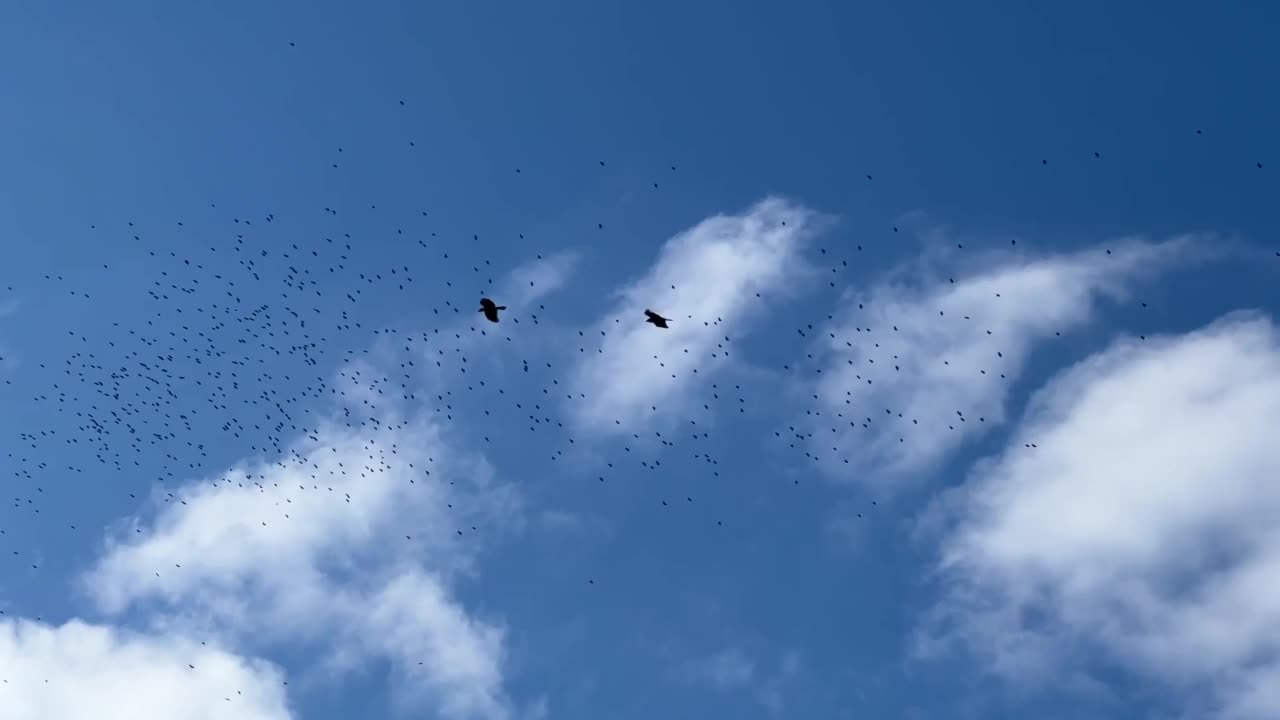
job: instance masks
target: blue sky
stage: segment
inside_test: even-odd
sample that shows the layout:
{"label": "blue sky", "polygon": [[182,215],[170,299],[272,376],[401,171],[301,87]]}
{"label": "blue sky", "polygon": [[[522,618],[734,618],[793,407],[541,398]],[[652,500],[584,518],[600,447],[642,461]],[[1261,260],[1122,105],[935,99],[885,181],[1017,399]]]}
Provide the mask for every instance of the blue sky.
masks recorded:
{"label": "blue sky", "polygon": [[[1267,718],[1280,716],[1280,492],[1273,429],[1280,421],[1280,238],[1274,10],[1166,2],[1159,12],[1088,2],[1052,9],[1021,3],[708,3],[412,3],[24,4],[0,17],[0,167],[0,431],[8,503],[0,512],[0,717],[33,718],[712,718]],[[482,294],[510,306],[496,327],[474,312]],[[674,319],[665,332],[642,323],[645,307]]]}

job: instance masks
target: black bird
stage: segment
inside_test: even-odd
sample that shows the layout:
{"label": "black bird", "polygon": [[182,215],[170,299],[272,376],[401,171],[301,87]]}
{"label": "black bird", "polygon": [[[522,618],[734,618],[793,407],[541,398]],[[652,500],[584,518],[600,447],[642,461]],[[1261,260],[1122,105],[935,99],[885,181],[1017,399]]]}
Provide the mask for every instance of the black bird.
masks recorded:
{"label": "black bird", "polygon": [[481,307],[478,312],[483,312],[486,318],[490,321],[496,323],[499,321],[498,316],[498,310],[506,310],[506,306],[498,306],[490,298],[482,298],[480,302]]}
{"label": "black bird", "polygon": [[667,324],[669,320],[648,309],[647,308],[644,312],[646,316],[646,322],[660,328],[668,328]]}

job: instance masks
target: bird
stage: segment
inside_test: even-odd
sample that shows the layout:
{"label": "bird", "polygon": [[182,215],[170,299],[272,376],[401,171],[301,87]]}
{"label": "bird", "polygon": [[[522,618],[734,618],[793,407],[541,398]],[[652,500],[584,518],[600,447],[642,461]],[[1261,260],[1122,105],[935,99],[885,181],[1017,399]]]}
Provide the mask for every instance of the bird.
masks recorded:
{"label": "bird", "polygon": [[481,299],[479,312],[483,312],[486,318],[491,322],[497,323],[499,321],[498,314],[498,310],[505,310],[507,306],[501,306],[497,305],[490,299],[486,297]]}
{"label": "bird", "polygon": [[646,316],[646,322],[650,323],[659,328],[668,328],[669,319],[662,316],[648,309],[643,312]]}

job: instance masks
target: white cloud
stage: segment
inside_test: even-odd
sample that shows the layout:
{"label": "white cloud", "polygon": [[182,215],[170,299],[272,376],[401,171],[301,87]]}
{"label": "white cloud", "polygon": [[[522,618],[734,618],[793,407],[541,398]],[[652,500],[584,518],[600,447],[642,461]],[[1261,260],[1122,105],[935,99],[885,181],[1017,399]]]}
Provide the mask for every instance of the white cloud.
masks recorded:
{"label": "white cloud", "polygon": [[801,672],[801,660],[799,654],[792,652],[783,654],[776,664],[776,668],[763,667],[739,647],[731,647],[689,663],[685,666],[685,678],[696,683],[705,684],[720,692],[745,692],[753,702],[766,709],[776,716],[783,713],[786,692]]}
{"label": "white cloud", "polygon": [[568,281],[577,265],[579,257],[574,253],[566,251],[531,261],[516,267],[509,274],[499,293],[493,298],[501,305],[507,305],[511,310],[516,311],[542,297],[558,290]]}
{"label": "white cloud", "polygon": [[[571,410],[580,426],[599,431],[632,430],[652,422],[656,407],[671,415],[684,405],[684,391],[697,375],[706,376],[726,361],[729,340],[751,314],[762,307],[770,294],[785,292],[805,271],[798,252],[823,223],[823,218],[808,209],[778,198],[767,198],[740,215],[717,215],[667,240],[656,263],[645,276],[620,291],[620,301],[588,332],[593,339],[603,337],[598,352],[583,358],[573,370]],[[672,319],[669,329],[661,330],[643,322],[646,308]]]}
{"label": "white cloud", "polygon": [[756,675],[756,665],[741,649],[729,648],[707,658],[693,667],[695,674],[703,676],[714,687],[725,690],[738,689],[748,686]]}
{"label": "white cloud", "polygon": [[59,627],[22,620],[0,620],[0,715],[9,720],[133,720],[137,718],[165,718],[169,720],[211,720],[232,717],[248,720],[288,720],[293,717],[287,706],[281,673],[272,666],[259,660],[248,660],[186,638],[138,635],[73,620]]}
{"label": "white cloud", "polygon": [[376,371],[358,364],[346,370],[348,407],[365,409],[345,422],[323,424],[313,437],[300,438],[278,461],[248,462],[211,481],[192,484],[174,493],[149,527],[136,522],[114,541],[85,581],[101,609],[113,615],[157,600],[162,610],[154,616],[157,627],[228,633],[239,643],[309,642],[332,651],[334,666],[350,665],[371,657],[387,658],[416,688],[427,687],[445,718],[506,718],[509,714],[502,686],[503,630],[468,614],[451,595],[452,580],[469,569],[477,547],[518,511],[509,488],[493,485],[487,465],[447,450],[438,428],[428,421],[401,419],[392,402],[377,392]]}
{"label": "white cloud", "polygon": [[360,611],[368,613],[367,621],[358,625],[359,638],[372,646],[370,652],[388,654],[398,661],[403,673],[412,680],[411,687],[431,687],[442,700],[441,714],[451,718],[501,718],[509,715],[502,691],[503,681],[502,664],[505,654],[503,630],[468,615],[446,592],[446,584],[436,577],[420,572],[409,572],[401,575],[380,590],[374,602]]}
{"label": "white cloud", "polygon": [[1160,270],[1188,253],[1188,242],[1180,240],[1159,244],[1129,241],[1074,254],[1031,259],[1015,255],[987,256],[953,279],[933,278],[916,284],[888,283],[846,296],[841,314],[821,330],[821,377],[808,390],[822,416],[809,421],[814,451],[826,462],[840,461],[839,470],[870,481],[893,481],[913,472],[926,470],[963,441],[1004,420],[1006,396],[1036,342],[1088,322],[1100,298],[1120,300],[1133,280]]}
{"label": "white cloud", "polygon": [[[0,377],[6,377],[12,374],[16,369],[19,363],[19,360],[16,354],[2,342],[0,342]],[[15,313],[19,307],[19,302],[15,299],[0,301],[0,319],[5,318]]]}
{"label": "white cloud", "polygon": [[941,513],[949,519],[939,570],[945,593],[922,637],[921,651],[929,653],[948,640],[960,640],[998,674],[1037,683],[1066,668],[1078,668],[1092,652],[1182,692],[1195,715],[1257,720],[1280,717],[1280,530],[1280,443],[1280,336],[1269,320],[1236,314],[1194,334],[1171,338],[1125,341],[1063,373],[1032,399],[1026,418],[1003,454],[977,467],[969,484],[952,496]]}

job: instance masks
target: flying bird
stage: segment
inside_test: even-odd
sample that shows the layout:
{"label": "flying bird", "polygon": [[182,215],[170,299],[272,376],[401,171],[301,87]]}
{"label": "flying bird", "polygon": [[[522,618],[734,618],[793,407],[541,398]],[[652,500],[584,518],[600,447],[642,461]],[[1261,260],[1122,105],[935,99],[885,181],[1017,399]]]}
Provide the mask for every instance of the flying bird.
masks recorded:
{"label": "flying bird", "polygon": [[660,328],[668,328],[669,319],[665,318],[650,310],[646,309],[644,312],[646,316],[646,322]]}
{"label": "flying bird", "polygon": [[506,310],[506,306],[501,306],[497,305],[490,299],[486,297],[481,299],[479,312],[483,312],[486,318],[491,322],[497,323],[499,321],[498,316],[498,310]]}

